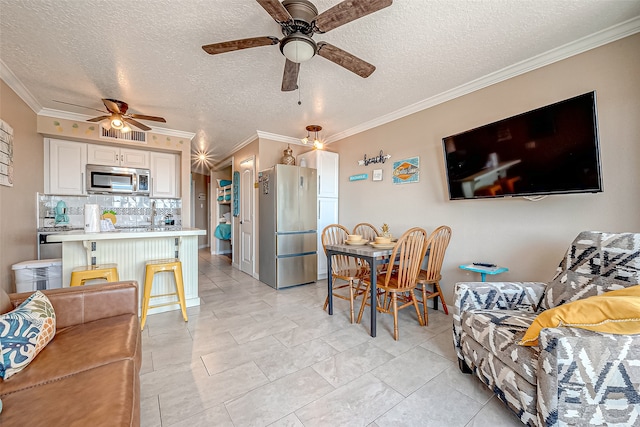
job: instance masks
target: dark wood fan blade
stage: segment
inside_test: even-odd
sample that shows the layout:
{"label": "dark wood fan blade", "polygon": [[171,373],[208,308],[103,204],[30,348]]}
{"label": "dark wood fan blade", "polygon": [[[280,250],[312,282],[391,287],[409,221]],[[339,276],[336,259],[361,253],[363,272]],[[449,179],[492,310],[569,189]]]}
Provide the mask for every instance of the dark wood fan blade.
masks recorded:
{"label": "dark wood fan blade", "polygon": [[392,5],[392,0],[346,0],[318,15],[315,20],[315,26],[318,33],[324,33],[357,19]]}
{"label": "dark wood fan blade", "polygon": [[257,37],[230,41],[201,46],[203,50],[209,54],[214,55],[244,49],[257,47],[278,44],[279,40],[275,37],[266,36],[268,37]]}
{"label": "dark wood fan blade", "polygon": [[103,120],[107,119],[111,117],[110,115],[103,115],[105,116],[101,116],[86,120],[89,122],[99,122]]}
{"label": "dark wood fan blade", "polygon": [[135,119],[146,120],[155,121],[159,122],[166,123],[165,119],[161,117],[144,115],[138,114],[130,114],[129,117]]}
{"label": "dark wood fan blade", "polygon": [[102,110],[91,107],[80,105],[62,101],[56,100],[51,100],[54,102],[60,103],[68,105],[75,106],[88,109],[94,110],[99,112],[104,113],[104,111]]}
{"label": "dark wood fan blade", "polygon": [[299,71],[300,64],[294,62],[287,59],[286,61],[283,75],[282,86],[281,91],[292,91],[298,89],[297,83]]}
{"label": "dark wood fan blade", "polygon": [[102,99],[103,102],[108,111],[119,114],[123,113],[121,110],[119,105],[114,101],[116,100],[108,99]]}
{"label": "dark wood fan blade", "polygon": [[376,67],[369,63],[345,51],[325,42],[318,42],[318,54],[326,59],[331,61],[364,78],[368,77],[370,75],[375,71]]}
{"label": "dark wood fan blade", "polygon": [[271,17],[279,23],[283,22],[287,22],[292,20],[291,16],[284,6],[277,0],[256,0],[267,12]]}
{"label": "dark wood fan blade", "polygon": [[133,119],[127,117],[123,117],[123,120],[128,123],[136,127],[145,131],[149,131],[152,129],[151,128]]}

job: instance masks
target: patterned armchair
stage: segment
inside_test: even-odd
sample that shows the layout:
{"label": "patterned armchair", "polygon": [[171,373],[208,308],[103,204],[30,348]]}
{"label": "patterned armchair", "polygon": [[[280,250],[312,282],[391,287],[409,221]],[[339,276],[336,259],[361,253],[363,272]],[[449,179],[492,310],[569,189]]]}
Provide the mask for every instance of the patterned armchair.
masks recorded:
{"label": "patterned armchair", "polygon": [[541,329],[538,346],[526,347],[517,344],[539,312],[565,303],[640,283],[640,234],[623,233],[582,232],[576,237],[559,266],[556,275],[549,284],[534,282],[487,282],[457,283],[455,289],[453,337],[461,371],[477,375],[525,424],[532,426],[587,425],[640,425],[640,335],[615,335],[568,327]]}

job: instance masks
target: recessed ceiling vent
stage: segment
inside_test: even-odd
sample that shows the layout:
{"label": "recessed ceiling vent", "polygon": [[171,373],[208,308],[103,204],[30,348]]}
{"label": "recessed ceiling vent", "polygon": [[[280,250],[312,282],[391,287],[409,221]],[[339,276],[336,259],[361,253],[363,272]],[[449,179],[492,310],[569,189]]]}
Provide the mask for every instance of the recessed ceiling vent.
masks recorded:
{"label": "recessed ceiling vent", "polygon": [[142,131],[131,130],[131,131],[125,133],[119,130],[112,128],[108,130],[106,129],[100,123],[100,136],[102,139],[119,140],[138,142],[146,144],[147,142],[146,137],[146,133]]}

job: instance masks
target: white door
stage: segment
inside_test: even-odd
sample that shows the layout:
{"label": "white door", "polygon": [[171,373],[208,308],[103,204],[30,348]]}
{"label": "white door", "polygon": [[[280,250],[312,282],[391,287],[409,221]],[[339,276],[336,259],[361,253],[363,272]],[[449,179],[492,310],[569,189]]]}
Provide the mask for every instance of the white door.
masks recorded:
{"label": "white door", "polygon": [[240,246],[239,250],[240,260],[240,270],[250,275],[254,276],[254,220],[255,213],[254,200],[254,160],[253,157],[240,162],[240,205]]}

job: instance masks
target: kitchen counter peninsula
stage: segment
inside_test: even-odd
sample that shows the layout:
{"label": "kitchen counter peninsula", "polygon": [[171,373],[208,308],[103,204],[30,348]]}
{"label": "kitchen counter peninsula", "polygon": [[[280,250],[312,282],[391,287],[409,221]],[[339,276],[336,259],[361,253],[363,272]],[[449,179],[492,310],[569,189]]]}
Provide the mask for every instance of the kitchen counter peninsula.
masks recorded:
{"label": "kitchen counter peninsula", "polygon": [[[62,242],[62,259],[63,287],[69,287],[72,270],[77,267],[98,264],[116,263],[118,267],[119,280],[136,280],[139,285],[139,301],[141,305],[145,271],[145,261],[178,257],[182,263],[184,287],[187,307],[201,305],[198,293],[198,235],[206,235],[206,230],[176,227],[165,228],[144,228],[118,229],[109,232],[87,233],[82,230],[67,231],[47,236],[47,242]],[[153,294],[166,294],[174,292],[173,275],[167,274],[156,274],[154,281]],[[179,309],[179,304],[149,309],[149,314]],[[154,299],[154,305],[172,301],[176,297],[163,297]]]}

